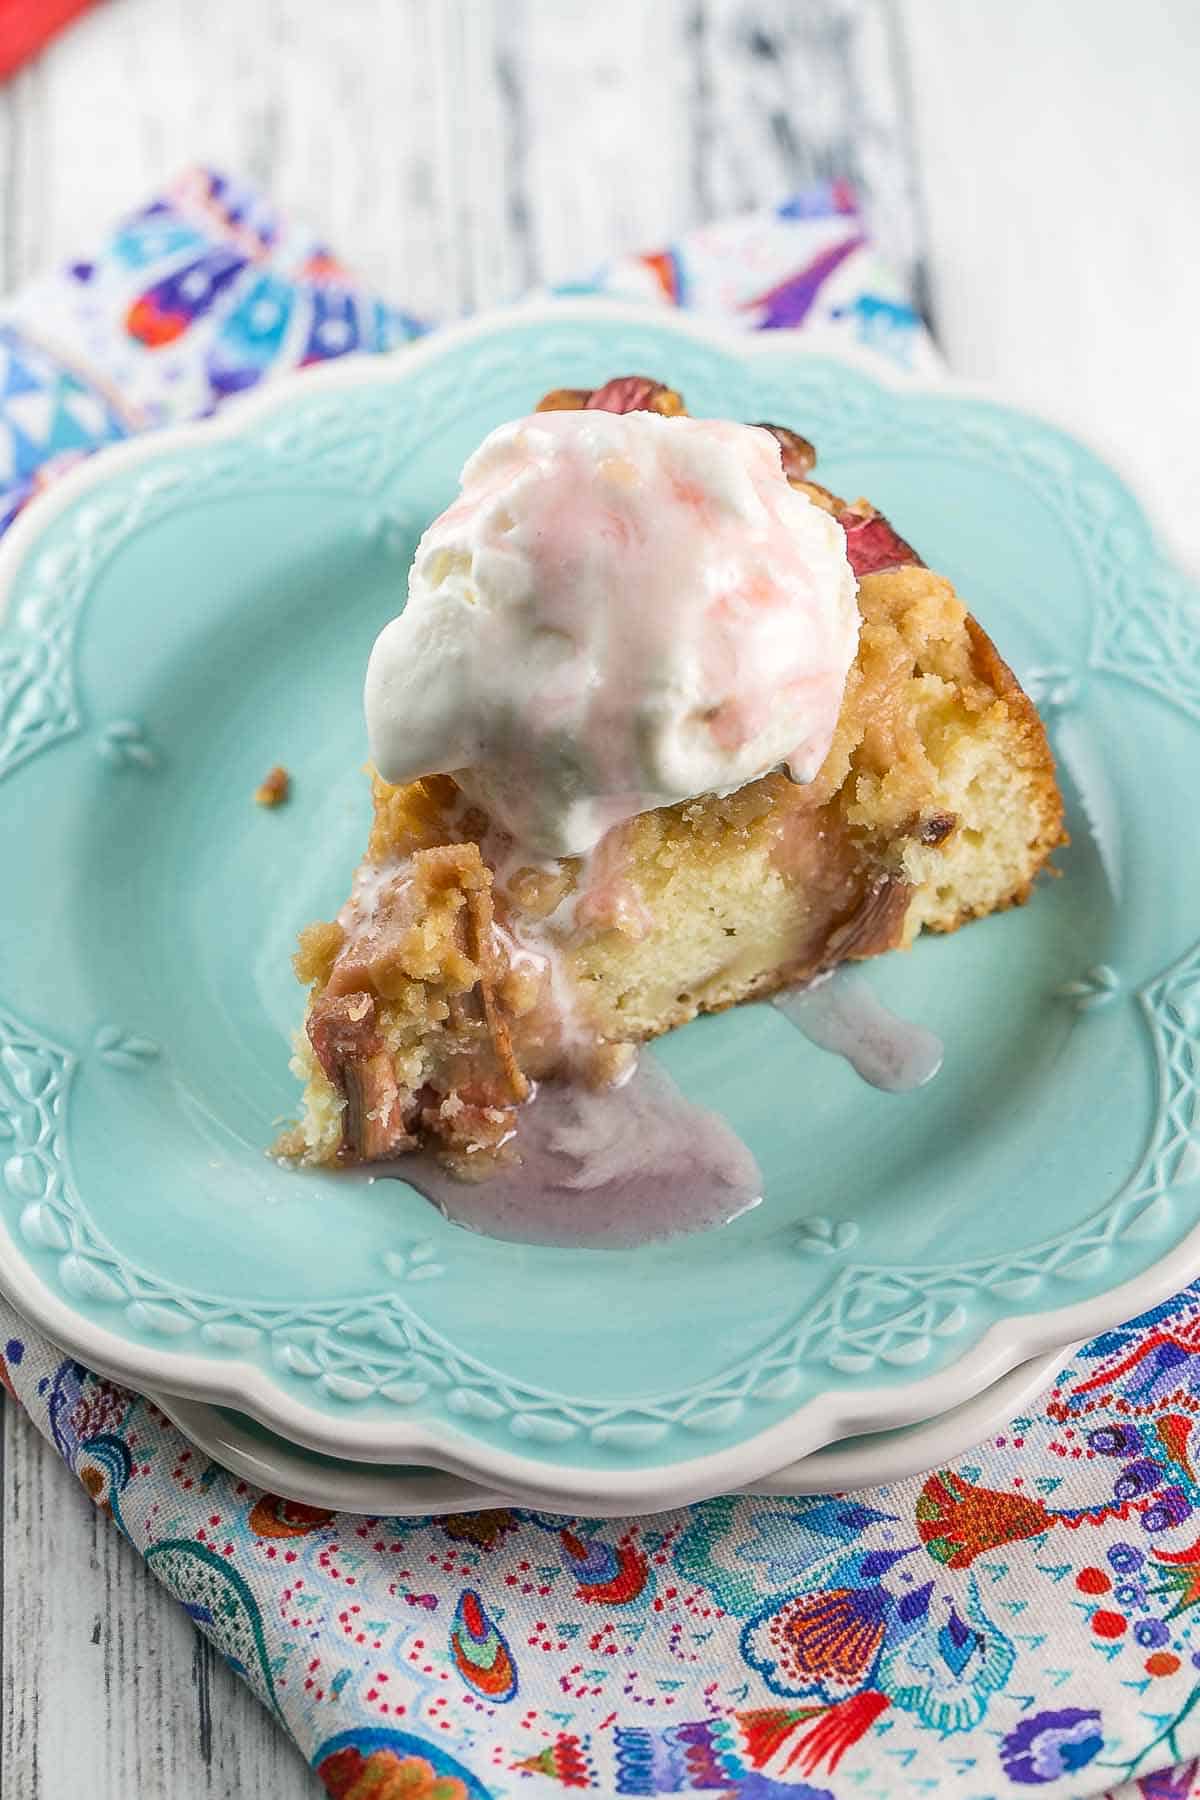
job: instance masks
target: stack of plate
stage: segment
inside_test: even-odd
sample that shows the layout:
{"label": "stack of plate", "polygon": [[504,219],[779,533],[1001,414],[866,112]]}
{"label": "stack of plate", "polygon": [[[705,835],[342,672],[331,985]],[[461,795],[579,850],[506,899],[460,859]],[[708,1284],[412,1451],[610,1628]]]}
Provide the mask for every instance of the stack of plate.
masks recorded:
{"label": "stack of plate", "polygon": [[[487,1484],[435,1468],[369,1463],[324,1455],[288,1441],[245,1415],[207,1403],[159,1395],[155,1402],[188,1437],[212,1459],[259,1486],[312,1506],[384,1516],[431,1515],[513,1505],[619,1517],[631,1509],[619,1488],[611,1495],[598,1485],[595,1493],[565,1495],[552,1481],[509,1489],[499,1483]],[[851,1438],[814,1452],[748,1484],[746,1492],[779,1495],[828,1493],[891,1482],[949,1461],[1003,1426],[1049,1384],[1067,1351],[1024,1362],[978,1395],[935,1419],[907,1427]],[[654,1511],[654,1502],[641,1497],[636,1505]],[[699,1489],[688,1498],[701,1498],[705,1490]]]}
{"label": "stack of plate", "polygon": [[[0,553],[0,826],[9,924],[0,946],[0,1282],[32,1323],[89,1364],[151,1394],[220,1461],[299,1500],[395,1514],[501,1502],[594,1514],[654,1510],[724,1490],[813,1491],[890,1479],[951,1456],[1019,1409],[1069,1344],[1168,1296],[1200,1266],[1199,835],[1190,829],[1200,758],[1196,600],[1158,554],[1137,505],[1103,462],[1047,425],[949,389],[891,388],[790,338],[723,339],[648,310],[559,303],[493,317],[389,358],[304,374],[206,424],[116,448],[65,479],[19,520]],[[958,585],[1042,705],[1059,761],[1073,842],[1031,906],[877,963],[870,978],[884,1002],[943,1037],[945,1068],[916,1094],[884,1096],[798,1037],[775,1009],[750,1007],[686,1028],[655,1049],[688,1095],[725,1113],[764,1169],[764,1204],[719,1231],[620,1253],[498,1243],[452,1226],[400,1181],[291,1171],[263,1153],[296,1100],[285,1047],[301,1005],[287,962],[297,926],[337,908],[366,834],[360,678],[376,628],[395,611],[419,529],[450,498],[461,461],[487,430],[553,386],[590,384],[627,369],[649,370],[683,389],[694,412],[794,424],[818,445],[822,479],[846,493],[868,492]],[[270,814],[251,803],[257,781],[277,762],[292,771],[292,802]]]}

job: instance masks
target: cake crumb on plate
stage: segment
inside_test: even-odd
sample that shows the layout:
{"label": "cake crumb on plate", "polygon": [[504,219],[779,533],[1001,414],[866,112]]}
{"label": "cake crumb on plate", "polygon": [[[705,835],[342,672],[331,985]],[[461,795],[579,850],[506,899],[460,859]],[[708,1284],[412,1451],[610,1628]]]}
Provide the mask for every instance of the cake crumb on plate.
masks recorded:
{"label": "cake crumb on plate", "polygon": [[254,796],[256,803],[263,807],[273,808],[285,803],[289,797],[290,785],[290,776],[288,770],[281,765],[274,765],[256,789]]}

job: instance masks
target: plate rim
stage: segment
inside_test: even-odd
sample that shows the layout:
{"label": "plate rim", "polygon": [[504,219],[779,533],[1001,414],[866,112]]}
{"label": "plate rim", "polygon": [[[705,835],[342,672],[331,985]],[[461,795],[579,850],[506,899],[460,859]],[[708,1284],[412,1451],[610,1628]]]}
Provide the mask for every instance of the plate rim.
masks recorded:
{"label": "plate rim", "polygon": [[[427,1461],[480,1483],[529,1485],[552,1467],[562,1496],[595,1504],[604,1495],[626,1507],[675,1505],[740,1486],[845,1436],[900,1426],[947,1412],[1031,1358],[1086,1337],[1170,1297],[1200,1269],[1200,1222],[1146,1270],[1091,1298],[994,1321],[965,1353],[936,1372],[900,1387],[842,1389],[813,1396],[777,1423],[719,1451],[658,1465],[603,1469],[531,1459],[469,1437],[445,1421],[366,1423],[323,1413],[288,1394],[265,1368],[232,1358],[207,1359],[188,1352],[138,1345],[81,1316],[44,1283],[4,1224],[0,1222],[0,1289],[35,1326],[100,1372],[137,1388],[158,1388],[240,1409],[299,1444],[329,1454],[354,1457],[379,1462]],[[839,363],[893,392],[979,399],[1015,420],[1040,423],[1091,452],[1089,440],[1028,408],[1010,405],[987,387],[942,376],[911,376],[820,332],[751,335],[648,305],[588,298],[525,302],[479,315],[384,356],[360,355],[294,374],[231,402],[217,416],[142,435],[92,456],[31,502],[0,543],[0,623],[17,576],[48,527],[87,492],[140,465],[185,450],[239,437],[304,395],[397,383],[464,344],[518,326],[582,321],[653,329],[699,341],[737,363],[785,355]],[[1156,522],[1110,452],[1101,448],[1100,456],[1145,516],[1157,549],[1171,563]]]}
{"label": "plate rim", "polygon": [[[212,1417],[220,1410],[206,1402],[160,1393],[145,1396],[186,1438],[229,1472],[294,1502],[354,1514],[386,1513],[416,1519],[470,1511],[514,1508],[551,1512],[563,1511],[560,1495],[548,1490],[518,1494],[497,1492],[443,1470],[421,1470],[462,1484],[459,1490],[398,1496],[399,1482],[384,1492],[386,1477],[364,1463],[351,1470],[325,1471],[321,1465],[301,1465],[299,1486],[292,1487],[293,1465],[274,1462],[276,1446],[263,1446],[234,1421]],[[1010,1421],[1032,1397],[1044,1390],[1072,1353],[1071,1345],[1022,1362],[946,1415],[915,1422],[899,1441],[873,1453],[882,1465],[868,1469],[862,1458],[871,1453],[836,1443],[826,1446],[739,1490],[742,1498],[800,1498],[865,1489],[904,1480],[956,1459]],[[616,1505],[606,1511],[596,1512],[593,1501],[591,1516],[621,1517]],[[286,1451],[303,1450],[280,1439]]]}
{"label": "plate rim", "polygon": [[[994,1322],[965,1356],[917,1382],[890,1389],[837,1390],[815,1397],[770,1427],[715,1453],[634,1469],[606,1469],[533,1460],[468,1437],[441,1421],[414,1427],[411,1423],[357,1424],[351,1449],[339,1429],[341,1420],[297,1402],[256,1365],[230,1360],[208,1361],[178,1352],[144,1350],[78,1316],[36,1277],[43,1313],[26,1306],[28,1295],[13,1280],[7,1254],[0,1254],[0,1291],[36,1327],[94,1371],[136,1391],[163,1391],[247,1413],[270,1431],[302,1447],[350,1461],[425,1464],[493,1489],[546,1487],[546,1472],[552,1468],[559,1510],[666,1510],[747,1487],[786,1465],[848,1437],[911,1425],[950,1412],[1026,1363],[1062,1349],[1061,1320],[1068,1315],[1074,1327],[1066,1342],[1082,1342],[1171,1298],[1192,1280],[1200,1263],[1200,1223],[1159,1264],[1095,1298],[1056,1311]],[[1031,1322],[1039,1327],[1015,1343],[1005,1341],[1005,1328]],[[0,1253],[13,1248],[11,1234],[0,1224]],[[1192,1247],[1192,1274],[1175,1268]],[[145,1379],[148,1363],[163,1372]],[[189,1362],[203,1373],[188,1374]]]}

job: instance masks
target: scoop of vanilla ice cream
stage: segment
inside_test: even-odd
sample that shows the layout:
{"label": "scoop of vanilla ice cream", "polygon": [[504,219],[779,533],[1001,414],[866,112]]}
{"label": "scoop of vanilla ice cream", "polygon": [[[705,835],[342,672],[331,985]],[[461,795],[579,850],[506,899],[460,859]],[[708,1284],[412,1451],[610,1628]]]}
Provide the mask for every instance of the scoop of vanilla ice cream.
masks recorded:
{"label": "scoop of vanilla ice cream", "polygon": [[761,428],[720,421],[587,411],[546,412],[493,431],[464,467],[459,498],[425,531],[410,572],[408,602],[374,645],[366,677],[365,704],[372,755],[384,778],[395,783],[445,771],[531,854],[548,857],[585,853],[611,826],[637,813],[711,792],[728,793],[782,763],[797,781],[812,780],[830,746],[859,630],[856,588],[840,524],[786,482],[777,441]]}

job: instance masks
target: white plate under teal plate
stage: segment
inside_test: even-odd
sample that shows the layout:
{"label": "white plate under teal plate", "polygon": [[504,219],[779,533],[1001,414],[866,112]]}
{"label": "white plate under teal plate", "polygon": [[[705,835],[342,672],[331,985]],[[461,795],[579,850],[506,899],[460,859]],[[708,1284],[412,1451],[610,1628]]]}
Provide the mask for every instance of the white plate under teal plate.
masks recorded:
{"label": "white plate under teal plate", "polygon": [[[0,818],[4,928],[0,935],[0,1284],[34,1323],[85,1361],[133,1384],[238,1407],[290,1440],[351,1460],[432,1464],[503,1492],[540,1479],[595,1506],[649,1509],[740,1487],[833,1440],[944,1413],[1029,1357],[1102,1329],[1169,1295],[1200,1268],[1200,1124],[1194,1032],[1200,1020],[1200,613],[1118,476],[1079,443],[1037,420],[961,392],[890,387],[783,334],[724,339],[661,313],[582,300],[490,317],[381,360],[304,373],[206,423],[105,452],[34,502],[0,547]],[[263,1151],[296,1102],[286,1043],[302,1002],[287,965],[296,928],[339,905],[369,819],[359,689],[371,640],[398,605],[419,530],[451,498],[460,462],[486,431],[552,386],[590,384],[632,368],[679,385],[696,413],[782,421],[815,440],[821,479],[846,494],[868,493],[962,592],[1041,702],[1060,762],[1073,842],[1030,906],[879,961],[870,976],[884,1002],[945,1039],[943,1073],[903,1098],[871,1091],[768,1007],[745,1007],[676,1032],[655,1051],[692,1098],[718,1107],[754,1149],[765,1176],[765,1202],[723,1230],[624,1253],[520,1247],[456,1229],[401,1183],[279,1168]],[[252,804],[253,787],[277,761],[293,771],[293,801],[273,814]]]}
{"label": "white plate under teal plate", "polygon": [[[236,1475],[289,1500],[314,1507],[384,1516],[433,1516],[507,1506],[559,1511],[562,1499],[542,1488],[500,1495],[462,1477],[432,1469],[358,1463],[323,1456],[290,1443],[240,1413],[201,1402],[158,1395],[153,1401],[203,1453]],[[945,1464],[1002,1428],[1048,1386],[1070,1352],[1063,1350],[1017,1366],[985,1390],[939,1418],[882,1433],[848,1439],[815,1452],[756,1482],[748,1491],[762,1495],[807,1495],[843,1492],[894,1482]],[[569,1510],[596,1513],[586,1500],[573,1495]]]}

